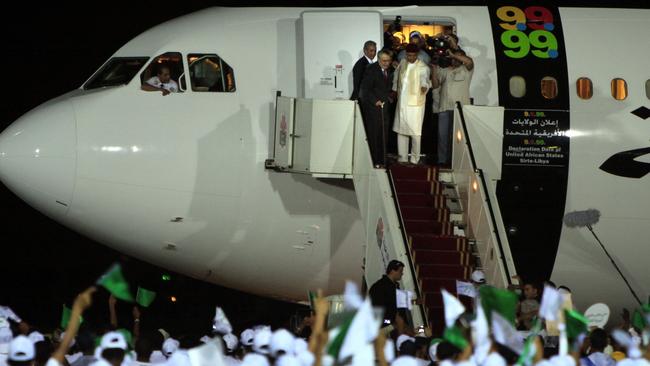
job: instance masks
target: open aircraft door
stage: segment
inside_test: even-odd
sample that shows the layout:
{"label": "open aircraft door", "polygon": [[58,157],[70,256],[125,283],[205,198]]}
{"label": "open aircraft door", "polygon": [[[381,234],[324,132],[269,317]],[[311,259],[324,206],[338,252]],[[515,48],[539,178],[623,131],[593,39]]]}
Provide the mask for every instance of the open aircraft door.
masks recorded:
{"label": "open aircraft door", "polygon": [[366,41],[371,40],[377,42],[377,50],[381,49],[383,37],[382,14],[376,11],[306,11],[301,14],[298,26],[299,31],[298,52],[298,78],[303,83],[299,87],[299,95],[305,98],[320,99],[349,99],[353,89],[352,69],[357,60],[363,56],[363,46]]}

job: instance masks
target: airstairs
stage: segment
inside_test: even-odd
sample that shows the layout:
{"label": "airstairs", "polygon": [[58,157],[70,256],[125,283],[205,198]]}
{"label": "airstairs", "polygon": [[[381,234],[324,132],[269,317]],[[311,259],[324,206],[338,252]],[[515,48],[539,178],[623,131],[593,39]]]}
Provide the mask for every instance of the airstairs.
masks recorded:
{"label": "airstairs", "polygon": [[[383,276],[388,261],[398,259],[407,265],[400,286],[422,300],[422,305],[412,305],[411,317],[414,327],[430,326],[435,334],[441,334],[444,324],[441,288],[456,294],[456,281],[468,281],[472,270],[479,268],[484,270],[488,284],[506,288],[516,274],[495,196],[495,188],[500,172],[501,125],[503,110],[498,107],[458,106],[454,123],[454,144],[452,168],[445,170],[435,166],[415,166],[393,165],[387,169],[374,169],[359,108],[355,101],[306,99],[278,96],[276,104],[276,122],[274,156],[266,162],[266,168],[293,174],[308,174],[320,179],[352,179],[365,229],[364,280],[369,286]],[[476,138],[480,159],[476,159],[470,138]],[[460,300],[470,307],[473,299],[461,295]],[[494,153],[496,146],[499,154]]]}

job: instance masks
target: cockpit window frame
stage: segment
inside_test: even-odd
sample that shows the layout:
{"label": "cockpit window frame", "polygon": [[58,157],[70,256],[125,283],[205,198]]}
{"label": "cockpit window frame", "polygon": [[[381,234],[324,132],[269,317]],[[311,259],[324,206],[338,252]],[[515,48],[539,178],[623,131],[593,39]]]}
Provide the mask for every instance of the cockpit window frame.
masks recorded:
{"label": "cockpit window frame", "polygon": [[[151,58],[148,56],[131,56],[127,57],[113,57],[108,60],[82,85],[82,90],[94,90],[103,88],[127,85],[140,73],[143,67],[147,66]],[[125,80],[119,83],[105,85],[101,85],[89,87],[94,83],[98,77],[104,73],[108,68],[113,66],[116,60],[126,61],[141,60],[141,66],[136,70],[132,70],[132,75]]]}
{"label": "cockpit window frame", "polygon": [[[237,92],[235,77],[235,71],[233,67],[228,64],[226,60],[218,54],[213,52],[194,52],[186,54],[186,59],[188,66],[188,75],[190,87],[191,90],[196,93],[203,93],[205,92],[223,94],[232,94]],[[221,88],[209,89],[208,88],[204,89],[197,85],[197,80],[194,75],[192,67],[197,62],[205,59],[209,59],[211,58],[216,58],[218,65],[220,76],[221,74],[220,81]]]}

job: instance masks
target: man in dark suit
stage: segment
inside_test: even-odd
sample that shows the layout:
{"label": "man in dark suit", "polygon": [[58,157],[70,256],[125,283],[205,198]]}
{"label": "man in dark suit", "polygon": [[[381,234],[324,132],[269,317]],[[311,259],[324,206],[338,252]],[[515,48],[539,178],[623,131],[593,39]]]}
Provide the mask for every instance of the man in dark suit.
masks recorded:
{"label": "man in dark suit", "polygon": [[362,102],[363,118],[364,124],[373,162],[376,168],[381,168],[385,167],[385,145],[389,131],[391,106],[395,100],[395,96],[392,90],[392,81],[393,77],[391,68],[392,56],[387,50],[381,50],[378,56],[378,62],[370,65],[366,68],[361,85],[360,98]]}
{"label": "man in dark suit", "polygon": [[352,71],[353,75],[353,91],[350,100],[355,100],[359,99],[359,93],[362,80],[365,70],[368,65],[373,63],[377,52],[377,47],[375,42],[370,40],[365,42],[363,51],[365,55],[359,59],[355,64]]}

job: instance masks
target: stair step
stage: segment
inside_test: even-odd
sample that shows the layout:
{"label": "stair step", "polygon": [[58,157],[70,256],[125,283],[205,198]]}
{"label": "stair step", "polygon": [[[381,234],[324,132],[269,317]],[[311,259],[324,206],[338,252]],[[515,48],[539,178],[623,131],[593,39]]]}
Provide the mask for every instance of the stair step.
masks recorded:
{"label": "stair step", "polygon": [[461,213],[450,213],[449,216],[449,220],[450,222],[459,223],[463,223],[464,217],[465,216]]}
{"label": "stair step", "polygon": [[446,182],[450,183],[453,182],[453,175],[451,171],[439,171],[437,176],[436,179],[437,180],[441,182]]}
{"label": "stair step", "polygon": [[451,199],[458,199],[460,198],[456,187],[455,184],[451,184],[442,182],[443,186],[442,194],[446,196]]}
{"label": "stair step", "polygon": [[395,180],[394,183],[396,192],[399,194],[402,193],[422,193],[436,195],[442,194],[444,187],[442,183],[434,181],[405,180]]}
{"label": "stair step", "polygon": [[470,266],[471,253],[466,252],[435,250],[413,250],[414,263],[419,264],[436,264],[447,265]]}
{"label": "stair step", "polygon": [[460,205],[460,200],[452,198],[447,198],[445,204],[445,205],[448,209],[449,207],[450,213],[459,214],[463,212],[463,210],[461,204]]}
{"label": "stair step", "polygon": [[398,193],[397,195],[400,206],[426,206],[436,208],[446,208],[446,197],[442,195],[435,195],[420,193]]}
{"label": "stair step", "polygon": [[430,277],[445,278],[455,278],[459,279],[464,280],[469,278],[471,272],[470,267],[466,266],[456,265],[445,265],[423,264],[417,264],[416,262],[416,267],[418,278]]}
{"label": "stair step", "polygon": [[[444,313],[442,295],[439,290],[434,292],[423,292],[424,296],[424,302],[426,307],[431,315],[431,311],[439,308]],[[473,299],[469,297],[465,296],[457,296],[454,287],[454,291],[447,291],[449,292],[458,298],[460,302],[464,305],[467,310],[472,311]]]}
{"label": "stair step", "polygon": [[440,289],[443,288],[449,292],[455,293],[456,289],[456,279],[450,278],[439,278],[425,277],[419,279],[420,291],[425,292],[440,292]]}
{"label": "stair step", "polygon": [[436,208],[424,206],[400,206],[401,213],[404,220],[433,220],[441,222],[449,222],[449,211],[445,208]]}
{"label": "stair step", "polygon": [[435,180],[437,176],[437,168],[432,166],[419,166],[409,165],[395,164],[390,166],[390,170],[394,180],[402,179],[421,180],[429,181],[430,180]]}
{"label": "stair step", "polygon": [[434,337],[441,337],[444,333],[445,326],[444,313],[444,309],[441,307],[437,307],[437,308],[429,310],[428,314],[428,318],[430,325],[431,332]]}
{"label": "stair step", "polygon": [[433,220],[406,220],[405,218],[404,222],[407,233],[412,234],[420,233],[424,233],[444,235],[451,235],[453,232],[453,225],[448,222],[440,222]]}
{"label": "stair step", "polygon": [[410,245],[413,250],[424,249],[459,251],[469,252],[469,243],[465,238],[450,236],[443,236],[423,234],[414,234],[409,236]]}

